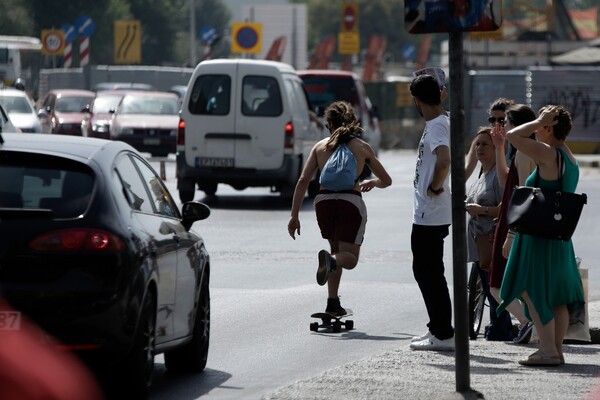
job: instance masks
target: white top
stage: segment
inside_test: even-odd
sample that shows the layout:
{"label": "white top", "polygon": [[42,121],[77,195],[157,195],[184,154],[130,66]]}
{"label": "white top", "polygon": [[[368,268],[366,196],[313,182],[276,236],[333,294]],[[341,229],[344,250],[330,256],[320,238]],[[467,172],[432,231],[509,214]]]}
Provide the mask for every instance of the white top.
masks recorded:
{"label": "white top", "polygon": [[448,116],[441,115],[431,120],[426,121],[423,134],[419,143],[415,174],[413,183],[414,187],[413,218],[413,223],[419,225],[435,226],[451,224],[452,219],[451,204],[451,194],[449,182],[449,174],[445,179],[443,185],[444,191],[439,195],[430,197],[427,193],[427,189],[432,181],[437,157],[435,153],[435,149],[440,146],[446,146],[450,148],[450,121]]}

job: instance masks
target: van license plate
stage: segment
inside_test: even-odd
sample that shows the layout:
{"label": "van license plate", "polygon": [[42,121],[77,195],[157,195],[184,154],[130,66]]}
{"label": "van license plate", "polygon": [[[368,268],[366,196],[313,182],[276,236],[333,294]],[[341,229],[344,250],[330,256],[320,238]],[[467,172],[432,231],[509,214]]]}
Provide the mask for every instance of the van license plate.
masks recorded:
{"label": "van license plate", "polygon": [[233,167],[234,165],[234,159],[232,158],[201,158],[200,161],[201,166],[212,167]]}
{"label": "van license plate", "polygon": [[144,139],[143,140],[143,144],[146,145],[160,145],[160,139],[156,138],[146,138]]}

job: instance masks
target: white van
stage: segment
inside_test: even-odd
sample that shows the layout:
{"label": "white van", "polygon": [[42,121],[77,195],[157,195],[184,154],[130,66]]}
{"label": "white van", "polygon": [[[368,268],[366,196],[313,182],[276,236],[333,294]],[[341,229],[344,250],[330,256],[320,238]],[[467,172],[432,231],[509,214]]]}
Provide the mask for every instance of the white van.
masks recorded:
{"label": "white van", "polygon": [[[182,202],[193,200],[196,187],[210,196],[215,194],[219,183],[227,184],[239,190],[249,187],[270,187],[272,192],[280,192],[283,197],[291,198],[298,178],[313,146],[326,135],[326,130],[318,128],[310,119],[308,97],[301,80],[293,67],[284,63],[270,61],[243,59],[216,59],[202,62],[196,67],[188,85],[188,89],[183,100],[177,140],[177,171],[179,196]],[[309,194],[314,195],[319,188],[317,178],[311,185]]]}

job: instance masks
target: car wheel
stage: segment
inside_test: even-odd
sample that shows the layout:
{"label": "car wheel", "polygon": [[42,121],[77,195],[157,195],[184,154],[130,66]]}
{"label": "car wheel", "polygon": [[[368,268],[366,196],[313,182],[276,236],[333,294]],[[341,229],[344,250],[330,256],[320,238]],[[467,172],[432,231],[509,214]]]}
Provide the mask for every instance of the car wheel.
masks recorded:
{"label": "car wheel", "polygon": [[134,338],[130,353],[120,369],[117,379],[120,381],[120,386],[126,394],[128,398],[147,398],[151,384],[154,369],[155,339],[156,311],[155,302],[152,295],[148,293],[145,298],[141,312],[140,320],[138,328]]}
{"label": "car wheel", "polygon": [[214,196],[216,195],[218,183],[211,183],[210,184],[202,185],[200,188],[200,190],[204,191],[205,195],[209,197]]}
{"label": "car wheel", "polygon": [[187,372],[198,373],[203,371],[206,365],[208,356],[210,332],[210,299],[208,274],[205,272],[204,278],[201,287],[198,305],[197,305],[195,321],[192,340],[181,347],[164,353],[165,365],[168,370],[174,372]]}

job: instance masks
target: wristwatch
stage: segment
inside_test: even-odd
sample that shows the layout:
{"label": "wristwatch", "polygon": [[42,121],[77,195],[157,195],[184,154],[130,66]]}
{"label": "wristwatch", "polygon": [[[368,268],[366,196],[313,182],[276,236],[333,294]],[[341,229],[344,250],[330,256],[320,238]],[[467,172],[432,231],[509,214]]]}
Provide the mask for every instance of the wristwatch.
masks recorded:
{"label": "wristwatch", "polygon": [[437,195],[443,192],[443,186],[436,190],[433,189],[431,185],[431,183],[428,188],[428,190]]}

